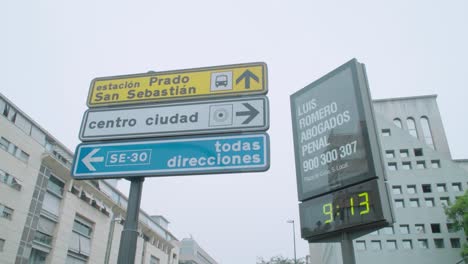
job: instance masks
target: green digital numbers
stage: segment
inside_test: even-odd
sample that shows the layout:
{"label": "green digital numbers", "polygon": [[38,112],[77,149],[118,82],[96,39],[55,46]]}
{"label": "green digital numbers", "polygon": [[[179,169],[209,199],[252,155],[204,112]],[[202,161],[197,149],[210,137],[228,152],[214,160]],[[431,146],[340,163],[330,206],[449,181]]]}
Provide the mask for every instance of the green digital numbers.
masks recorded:
{"label": "green digital numbers", "polygon": [[364,197],[364,201],[361,201],[359,204],[359,206],[364,206],[365,208],[365,210],[360,211],[360,215],[368,214],[369,212],[369,197],[368,192],[364,192],[357,195],[360,197]]}
{"label": "green digital numbers", "polygon": [[333,215],[333,207],[332,203],[326,203],[325,205],[324,203],[322,210],[323,214],[327,215],[329,217],[326,221],[325,219],[325,224],[330,223],[334,220]]}
{"label": "green digital numbers", "polygon": [[[346,206],[349,210],[348,217],[353,216],[359,212],[359,215],[365,215],[370,213],[369,194],[368,192],[362,192],[357,194],[357,197],[355,196],[350,197],[348,201],[347,199],[341,201],[349,205],[350,206]],[[334,209],[340,209],[339,204],[334,205],[334,202],[322,204],[322,212],[326,217],[324,224],[331,223],[335,220],[334,215],[338,215],[340,214],[339,210],[334,213]],[[354,204],[358,202],[358,206]]]}

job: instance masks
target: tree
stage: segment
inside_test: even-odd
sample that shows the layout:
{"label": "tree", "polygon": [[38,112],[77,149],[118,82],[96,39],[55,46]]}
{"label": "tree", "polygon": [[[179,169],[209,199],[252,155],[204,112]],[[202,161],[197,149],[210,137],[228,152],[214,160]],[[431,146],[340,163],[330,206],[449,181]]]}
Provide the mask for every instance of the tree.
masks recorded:
{"label": "tree", "polygon": [[[271,257],[270,260],[265,260],[261,257],[258,258],[256,263],[259,264],[295,264],[294,259],[290,259],[282,256],[273,256],[275,257]],[[304,264],[306,263],[304,258],[299,258],[301,259],[297,259],[297,264]]]}
{"label": "tree", "polygon": [[[468,236],[468,189],[464,195],[456,199],[456,202],[452,206],[445,208],[445,212],[449,220],[453,222],[453,226],[455,231],[461,230],[463,229],[466,236]],[[465,242],[463,245],[463,249],[460,255],[466,260],[464,261],[468,260],[468,243]]]}

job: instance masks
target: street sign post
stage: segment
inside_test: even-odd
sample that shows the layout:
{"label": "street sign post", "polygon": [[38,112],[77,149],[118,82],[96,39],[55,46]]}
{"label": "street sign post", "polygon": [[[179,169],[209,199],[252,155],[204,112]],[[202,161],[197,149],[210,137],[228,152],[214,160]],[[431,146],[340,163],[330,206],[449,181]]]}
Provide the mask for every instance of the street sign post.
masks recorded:
{"label": "street sign post", "polygon": [[268,170],[269,166],[269,139],[267,134],[240,135],[203,137],[189,137],[174,139],[103,143],[81,144],[77,146],[72,174],[75,179],[95,179],[125,177],[186,175],[237,172],[256,172]]}
{"label": "street sign post", "polygon": [[[266,96],[249,96],[253,95],[263,95],[268,92],[267,75],[267,67],[265,63],[248,63],[242,64],[211,67],[97,78],[92,81],[87,100],[89,110],[85,112],[79,136],[82,141],[89,142],[77,146],[73,163],[71,175],[77,180],[115,178],[127,178],[131,183],[125,224],[122,232],[118,258],[118,264],[134,263],[138,233],[138,216],[144,177],[162,176],[265,171],[269,169],[269,138],[267,133],[247,134],[241,133],[267,130],[269,126],[269,110]],[[208,137],[207,134],[222,133]],[[183,138],[173,137],[191,135]],[[164,139],[154,139],[159,137],[167,137]],[[199,99],[216,99],[202,101]]]}
{"label": "street sign post", "polygon": [[140,104],[146,102],[158,102],[171,100],[192,99],[199,98],[197,99],[243,95],[267,94],[267,68],[265,63],[249,63],[245,64],[231,65],[191,69],[130,75],[97,78],[92,81],[88,97],[87,103],[89,107],[94,107],[129,104]]}
{"label": "street sign post", "polygon": [[269,128],[268,101],[265,96],[234,99],[229,99],[161,104],[149,106],[138,106],[119,108],[101,108],[91,109],[85,112],[80,132],[81,141],[124,139],[181,135],[206,134],[236,132],[263,131]]}

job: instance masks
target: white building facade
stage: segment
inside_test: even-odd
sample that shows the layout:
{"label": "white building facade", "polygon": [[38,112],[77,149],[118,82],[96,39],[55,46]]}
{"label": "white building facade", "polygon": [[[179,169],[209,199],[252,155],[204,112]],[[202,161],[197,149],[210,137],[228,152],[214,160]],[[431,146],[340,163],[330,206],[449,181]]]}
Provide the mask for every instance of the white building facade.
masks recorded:
{"label": "white building facade", "polygon": [[[117,263],[117,259],[123,222],[126,214],[127,198],[115,188],[115,184],[102,180],[82,181],[74,181],[70,175],[72,153],[0,93],[0,263],[26,264],[31,263],[68,263],[72,264],[91,263]],[[179,240],[168,231],[167,220],[160,216],[152,217],[140,209],[139,222],[139,234],[135,263],[168,264],[176,264],[179,260]]]}
{"label": "white building facade", "polygon": [[183,238],[180,244],[180,264],[219,264],[192,238]]}
{"label": "white building facade", "polygon": [[[381,140],[383,153],[396,220],[393,226],[381,229],[353,241],[356,263],[363,264],[388,264],[403,263],[422,264],[459,263],[461,248],[466,239],[463,231],[454,231],[444,212],[444,207],[454,203],[457,197],[462,196],[468,187],[468,161],[452,159],[437,104],[435,95],[413,97],[375,100],[373,104]],[[311,263],[342,264],[341,248],[339,244],[326,244],[310,243]]]}

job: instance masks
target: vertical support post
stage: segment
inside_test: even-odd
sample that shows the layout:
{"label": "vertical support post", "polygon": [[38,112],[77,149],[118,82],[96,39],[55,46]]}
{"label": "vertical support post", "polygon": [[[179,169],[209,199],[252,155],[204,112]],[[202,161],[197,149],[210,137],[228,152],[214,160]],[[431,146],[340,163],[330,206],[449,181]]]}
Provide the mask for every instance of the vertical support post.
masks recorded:
{"label": "vertical support post", "polygon": [[134,178],[128,179],[131,183],[128,203],[127,208],[127,213],[123,230],[121,234],[121,238],[120,242],[118,258],[118,264],[133,264],[135,259],[138,234],[138,221],[142,190],[143,185],[144,177]]}
{"label": "vertical support post", "polygon": [[293,233],[294,249],[294,263],[297,264],[296,249],[296,245],[295,230],[295,224],[294,219],[292,223],[293,225]]}
{"label": "vertical support post", "polygon": [[341,244],[342,254],[343,264],[356,264],[354,251],[353,244],[352,240],[349,234],[350,233],[344,232],[342,234],[342,239]]}

